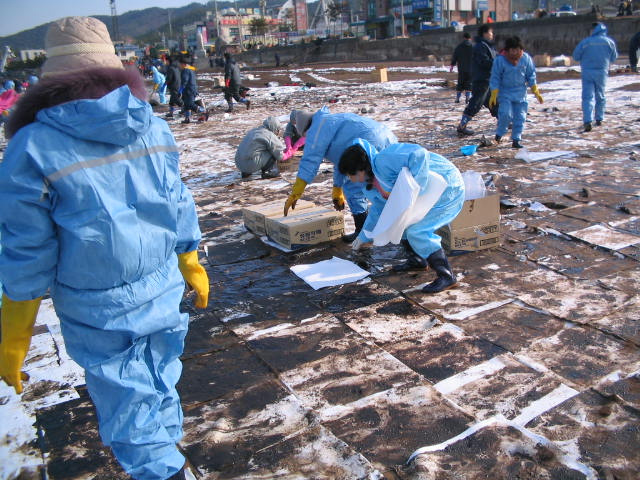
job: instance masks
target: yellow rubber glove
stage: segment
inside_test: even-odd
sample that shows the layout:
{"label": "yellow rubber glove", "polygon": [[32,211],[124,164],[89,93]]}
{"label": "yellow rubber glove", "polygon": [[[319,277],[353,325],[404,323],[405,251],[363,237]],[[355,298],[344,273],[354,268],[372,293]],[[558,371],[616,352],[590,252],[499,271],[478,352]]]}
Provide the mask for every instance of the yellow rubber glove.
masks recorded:
{"label": "yellow rubber glove", "polygon": [[497,103],[497,98],[499,91],[498,89],[495,89],[491,91],[491,95],[489,100],[488,105],[490,109],[494,107]]}
{"label": "yellow rubber glove", "polygon": [[332,190],[332,197],[333,203],[335,210],[340,211],[344,210],[346,200],[343,191],[342,187],[334,186]]}
{"label": "yellow rubber glove", "polygon": [[543,97],[542,96],[539,91],[537,84],[534,84],[531,88],[532,93],[536,96],[536,98],[540,104],[544,103]]}
{"label": "yellow rubber glove", "polygon": [[297,177],[292,189],[292,191],[285,203],[284,210],[284,216],[287,216],[289,208],[295,209],[296,204],[298,199],[300,199],[306,187],[307,183],[303,180]]}
{"label": "yellow rubber glove", "polygon": [[198,260],[197,250],[178,255],[179,269],[188,285],[194,289],[197,295],[195,306],[198,308],[206,308],[208,304],[209,288],[209,281],[207,273]]}
{"label": "yellow rubber glove", "polygon": [[23,393],[22,381],[27,380],[29,376],[21,370],[30,345],[34,325],[42,297],[26,301],[13,301],[3,293],[1,318],[2,340],[0,344],[0,376],[8,385],[13,386],[17,394]]}

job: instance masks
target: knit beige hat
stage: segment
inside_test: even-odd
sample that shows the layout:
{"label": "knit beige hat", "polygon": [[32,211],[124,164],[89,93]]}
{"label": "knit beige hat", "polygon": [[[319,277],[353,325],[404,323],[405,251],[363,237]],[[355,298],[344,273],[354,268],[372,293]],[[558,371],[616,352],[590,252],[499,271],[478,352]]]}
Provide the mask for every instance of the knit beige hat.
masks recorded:
{"label": "knit beige hat", "polygon": [[45,41],[46,55],[47,59],[42,68],[42,74],[47,76],[80,71],[93,68],[106,67],[123,69],[122,63],[116,54],[107,29],[104,23],[92,17],[65,17],[51,24],[47,32]]}

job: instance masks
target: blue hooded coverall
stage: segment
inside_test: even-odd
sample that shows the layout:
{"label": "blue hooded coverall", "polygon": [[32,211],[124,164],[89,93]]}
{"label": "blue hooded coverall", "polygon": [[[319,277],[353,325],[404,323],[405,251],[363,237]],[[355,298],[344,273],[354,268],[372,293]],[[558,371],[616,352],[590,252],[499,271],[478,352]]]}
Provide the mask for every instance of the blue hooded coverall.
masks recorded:
{"label": "blue hooded coverall", "polygon": [[524,51],[517,64],[513,65],[504,55],[498,55],[494,61],[491,72],[490,83],[490,90],[498,89],[498,123],[495,135],[502,137],[507,132],[509,124],[512,123],[512,140],[521,140],[528,109],[527,94],[527,86],[531,87],[536,84],[536,73],[534,64],[531,57]]}
{"label": "blue hooded coverall", "polygon": [[[448,185],[436,203],[423,219],[407,228],[403,235],[417,254],[425,259],[441,248],[441,237],[434,232],[451,222],[462,209],[465,195],[464,182],[458,169],[449,161],[441,155],[428,151],[419,145],[404,143],[396,143],[378,152],[367,140],[358,139],[352,143],[362,146],[369,158],[374,175],[384,190],[390,193],[398,176],[403,167],[407,167],[420,187],[420,196],[429,189],[428,176],[430,170],[442,176]],[[358,239],[364,242],[371,242],[364,232],[373,230],[387,201],[376,188],[363,190],[371,203],[370,211]]]}
{"label": "blue hooded coverall", "polygon": [[152,65],[152,70],[153,78],[152,80],[154,85],[157,85],[156,90],[159,96],[159,100],[161,104],[166,104],[166,90],[165,75],[159,72],[158,68]]}
{"label": "blue hooded coverall", "polygon": [[175,446],[182,436],[182,410],[175,386],[181,374],[181,355],[188,324],[188,315],[178,311],[185,285],[178,267],[177,255],[195,250],[201,238],[193,198],[180,179],[177,145],[165,121],[155,118],[149,104],[134,97],[128,86],[123,86],[98,99],[77,100],[40,110],[34,122],[20,129],[8,144],[0,170],[0,227],[2,246],[0,257],[0,278],[7,296],[16,301],[35,299],[50,291],[69,354],[85,371],[87,387],[96,407],[102,441],[111,447],[122,467],[137,480],[163,480],[179,471],[185,460]]}
{"label": "blue hooded coverall", "polygon": [[600,121],[604,120],[605,104],[605,90],[608,73],[609,65],[617,59],[617,49],[614,41],[606,35],[607,27],[600,23],[594,27],[592,35],[582,40],[574,50],[572,57],[581,64],[582,96],[583,124],[592,123],[594,114],[594,96],[595,98],[595,120]]}
{"label": "blue hooded coverall", "polygon": [[340,158],[346,149],[353,144],[354,139],[359,138],[366,140],[379,149],[385,148],[389,145],[397,142],[397,138],[385,125],[368,118],[351,113],[343,113],[331,114],[329,110],[325,105],[313,115],[311,125],[306,134],[306,141],[303,155],[300,162],[297,176],[308,184],[313,181],[324,158],[334,163],[333,186],[342,187],[348,204],[353,215],[360,214],[367,211],[367,200],[363,191],[363,183],[353,183],[347,177],[339,172],[338,166]]}

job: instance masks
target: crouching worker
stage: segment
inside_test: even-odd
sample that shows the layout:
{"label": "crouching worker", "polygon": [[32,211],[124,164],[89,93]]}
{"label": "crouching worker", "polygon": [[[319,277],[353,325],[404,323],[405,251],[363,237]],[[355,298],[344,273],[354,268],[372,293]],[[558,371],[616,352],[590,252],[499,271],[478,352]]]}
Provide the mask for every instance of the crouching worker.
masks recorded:
{"label": "crouching worker", "polygon": [[275,178],[280,176],[278,162],[282,160],[285,146],[279,136],[281,129],[280,125],[276,117],[270,116],[265,119],[262,125],[249,131],[245,136],[238,147],[235,157],[235,164],[240,171],[243,179],[251,176],[253,172],[261,171],[263,179]]}
{"label": "crouching worker", "polygon": [[198,261],[197,248],[201,237],[193,198],[180,179],[178,148],[166,122],[156,117],[147,101],[144,80],[136,70],[124,70],[103,22],[90,17],[67,17],[51,24],[45,39],[47,54],[41,82],[29,89],[6,124],[9,141],[0,170],[0,227],[1,231],[0,280],[3,286],[0,355],[0,376],[20,394],[25,376],[21,373],[42,296],[49,292],[57,314],[68,353],[84,369],[87,387],[96,409],[102,441],[109,446],[126,472],[136,480],[193,479],[177,446],[182,436],[182,411],[176,385],[182,370],[180,359],[188,326],[188,315],[179,310],[186,282],[197,291],[196,307],[207,307],[209,288],[208,276]]}
{"label": "crouching worker", "polygon": [[408,260],[403,264],[395,266],[392,270],[399,272],[424,269],[428,266],[437,273],[437,278],[422,289],[426,293],[437,293],[455,285],[456,279],[441,245],[441,237],[434,232],[438,229],[451,222],[462,209],[465,193],[463,179],[458,169],[449,161],[440,155],[428,151],[419,145],[403,143],[392,144],[379,152],[364,139],[356,139],[354,144],[345,150],[340,159],[339,170],[353,182],[366,182],[365,194],[371,203],[368,215],[363,228],[351,246],[355,251],[372,242],[365,232],[372,232],[401,171],[405,166],[419,186],[419,196],[426,194],[435,182],[430,172],[437,174],[442,192],[435,203],[422,219],[406,227],[402,236],[402,242],[408,252]]}

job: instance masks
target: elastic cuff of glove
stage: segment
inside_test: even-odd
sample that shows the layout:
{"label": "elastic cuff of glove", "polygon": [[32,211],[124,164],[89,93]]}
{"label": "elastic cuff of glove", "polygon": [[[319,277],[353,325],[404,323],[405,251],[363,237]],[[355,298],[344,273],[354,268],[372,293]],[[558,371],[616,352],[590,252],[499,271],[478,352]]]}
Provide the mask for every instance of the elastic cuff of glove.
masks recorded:
{"label": "elastic cuff of glove", "polygon": [[198,254],[197,249],[187,252],[178,255],[179,267],[181,271],[184,268],[192,268],[195,266],[199,265]]}
{"label": "elastic cuff of glove", "polygon": [[303,180],[299,177],[297,177],[292,189],[292,195],[299,197],[297,198],[301,197],[302,193],[303,193],[305,188],[306,188],[307,182]]}

